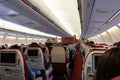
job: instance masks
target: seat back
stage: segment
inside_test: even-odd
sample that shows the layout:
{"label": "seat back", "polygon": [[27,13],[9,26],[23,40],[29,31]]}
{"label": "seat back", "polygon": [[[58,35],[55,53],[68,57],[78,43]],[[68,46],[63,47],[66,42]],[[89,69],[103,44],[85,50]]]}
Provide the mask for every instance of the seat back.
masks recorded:
{"label": "seat back", "polygon": [[40,47],[28,47],[25,52],[26,58],[27,56],[27,61],[31,69],[35,72],[36,76],[36,77],[40,78],[38,77],[42,77],[42,80],[52,80],[53,76],[52,77],[52,72],[53,68],[51,67],[48,68],[46,67],[47,65],[45,57]]}
{"label": "seat back", "polygon": [[53,73],[54,77],[64,78],[62,77],[67,74],[66,63],[67,62],[66,59],[65,49],[61,46],[55,46],[57,47],[53,47],[51,51],[51,58],[53,70]]}
{"label": "seat back", "polygon": [[92,80],[93,80],[93,78],[95,74],[97,66],[98,61],[100,56],[106,51],[104,50],[95,50],[91,52],[90,52],[86,58],[84,64],[83,69],[84,67],[83,71],[83,75],[82,73],[83,77],[83,80],[89,80],[87,79]]}
{"label": "seat back", "polygon": [[31,69],[36,70],[36,69],[41,70],[45,70],[44,62],[42,50],[40,48],[34,47],[28,47],[25,52],[25,54],[27,58],[27,62],[29,65]]}
{"label": "seat back", "polygon": [[5,50],[0,50],[0,79],[3,80],[28,80],[25,75],[26,74],[27,74],[26,70],[25,69],[25,62],[23,61],[25,61],[20,51],[15,49],[3,49]]}
{"label": "seat back", "polygon": [[88,50],[87,50],[85,54],[85,59],[89,54],[89,53],[96,50],[99,51],[97,50],[101,51],[106,50],[107,49],[102,46],[92,46],[91,48],[90,46]]}
{"label": "seat back", "polygon": [[53,47],[51,53],[51,57],[52,63],[66,63],[66,57],[64,48],[60,46],[55,46],[57,47]]}

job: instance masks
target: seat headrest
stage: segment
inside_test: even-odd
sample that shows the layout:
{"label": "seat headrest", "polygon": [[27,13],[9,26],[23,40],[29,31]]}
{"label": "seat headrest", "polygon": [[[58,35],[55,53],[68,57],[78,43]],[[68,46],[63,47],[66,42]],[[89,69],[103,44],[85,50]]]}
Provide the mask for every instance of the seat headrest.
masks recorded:
{"label": "seat headrest", "polygon": [[41,48],[39,44],[37,43],[32,43],[28,46],[31,47],[40,47]]}

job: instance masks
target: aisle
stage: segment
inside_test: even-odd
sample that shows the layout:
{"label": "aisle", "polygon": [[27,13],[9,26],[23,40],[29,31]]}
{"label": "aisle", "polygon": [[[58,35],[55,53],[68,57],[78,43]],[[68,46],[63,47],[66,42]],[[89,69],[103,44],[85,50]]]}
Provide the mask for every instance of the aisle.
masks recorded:
{"label": "aisle", "polygon": [[77,51],[77,53],[75,63],[74,68],[71,74],[70,79],[71,80],[83,80],[81,79],[82,69],[82,62],[83,64],[82,59],[82,55],[81,57],[80,51]]}

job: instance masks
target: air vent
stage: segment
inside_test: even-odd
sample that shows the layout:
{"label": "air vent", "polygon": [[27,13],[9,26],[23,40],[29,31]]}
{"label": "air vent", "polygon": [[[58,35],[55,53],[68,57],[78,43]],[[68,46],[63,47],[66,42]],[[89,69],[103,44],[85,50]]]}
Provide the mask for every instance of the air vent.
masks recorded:
{"label": "air vent", "polygon": [[7,12],[7,15],[10,17],[15,17],[19,15],[20,14],[15,11],[11,10]]}
{"label": "air vent", "polygon": [[107,10],[97,9],[95,10],[99,13],[110,13],[111,11],[115,11],[113,10]]}
{"label": "air vent", "polygon": [[104,21],[100,21],[94,20],[91,22],[96,23],[104,23]]}
{"label": "air vent", "polygon": [[25,23],[32,25],[30,24],[34,24],[34,22],[30,21],[28,22]]}

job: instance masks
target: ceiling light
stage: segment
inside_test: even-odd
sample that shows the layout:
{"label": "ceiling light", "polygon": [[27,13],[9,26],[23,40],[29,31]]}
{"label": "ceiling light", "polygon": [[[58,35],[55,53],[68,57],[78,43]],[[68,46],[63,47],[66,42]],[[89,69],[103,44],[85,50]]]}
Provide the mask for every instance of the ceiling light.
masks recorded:
{"label": "ceiling light", "polygon": [[[78,38],[81,34],[81,29],[80,18],[78,9],[78,5],[76,0],[61,0],[63,1],[55,0],[50,0],[52,1],[46,0],[25,0],[26,1],[31,5],[39,10],[57,25],[61,28],[66,32],[70,34],[72,36],[76,34],[77,32],[78,36]],[[23,1],[25,1],[23,0],[21,0]]]}

